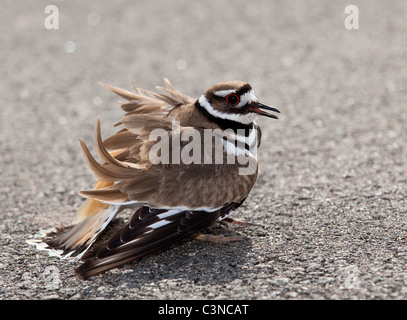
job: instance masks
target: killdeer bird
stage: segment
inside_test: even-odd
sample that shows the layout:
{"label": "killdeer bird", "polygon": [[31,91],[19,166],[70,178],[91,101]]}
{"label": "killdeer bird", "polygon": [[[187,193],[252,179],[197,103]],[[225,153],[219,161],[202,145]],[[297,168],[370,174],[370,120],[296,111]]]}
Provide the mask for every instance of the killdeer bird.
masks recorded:
{"label": "killdeer bird", "polygon": [[[257,153],[252,151],[260,145],[261,131],[254,118],[259,115],[277,119],[270,111],[280,113],[277,109],[259,103],[250,84],[240,81],[232,81],[215,84],[197,99],[186,96],[177,90],[168,80],[164,79],[166,87],[158,87],[163,93],[157,93],[135,87],[133,92],[106,85],[105,86],[126,100],[121,106],[126,113],[117,126],[123,126],[117,133],[103,141],[98,120],[95,134],[96,146],[95,150],[101,161],[96,160],[82,140],[80,142],[88,168],[97,180],[92,190],[79,191],[87,199],[79,210],[75,225],[57,229],[42,240],[33,240],[29,243],[60,257],[67,257],[74,254],[84,262],[75,270],[79,279],[85,279],[142,257],[186,237],[217,242],[224,242],[242,239],[237,237],[229,237],[199,234],[201,230],[217,222],[237,222],[229,217],[246,199],[257,178]],[[255,168],[246,174],[239,173],[242,165],[236,161],[224,163],[203,161],[214,159],[213,149],[204,145],[204,135],[210,129],[219,131],[213,136],[223,143],[222,160],[228,160],[232,156],[244,155],[252,161],[247,165]],[[187,146],[192,139],[182,139],[179,148],[170,141],[176,136],[174,132],[200,138],[197,145],[205,151],[191,162],[175,161],[174,150]],[[102,232],[116,214],[126,208],[131,208],[134,212],[129,222],[119,230],[106,242],[91,248],[98,235]],[[153,162],[151,151],[157,143],[150,135],[155,129],[168,134],[169,147],[157,155],[171,154],[169,163]],[[177,131],[173,130],[174,122],[178,124]],[[218,135],[227,131],[228,135]]]}

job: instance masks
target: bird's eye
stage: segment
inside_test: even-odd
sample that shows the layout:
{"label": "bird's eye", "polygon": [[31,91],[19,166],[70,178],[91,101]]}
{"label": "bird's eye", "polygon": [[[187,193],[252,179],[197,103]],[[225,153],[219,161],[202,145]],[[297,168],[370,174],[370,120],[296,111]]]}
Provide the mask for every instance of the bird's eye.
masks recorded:
{"label": "bird's eye", "polygon": [[240,97],[235,94],[230,94],[226,96],[226,102],[231,105],[234,106],[238,104],[240,100],[239,98]]}

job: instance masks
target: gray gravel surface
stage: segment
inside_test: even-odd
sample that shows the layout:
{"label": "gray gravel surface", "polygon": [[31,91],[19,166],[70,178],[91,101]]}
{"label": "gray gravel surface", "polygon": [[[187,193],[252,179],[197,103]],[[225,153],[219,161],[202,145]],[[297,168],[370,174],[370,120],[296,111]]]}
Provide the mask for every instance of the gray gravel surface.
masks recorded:
{"label": "gray gravel surface", "polygon": [[[46,30],[44,9],[50,1],[3,1],[0,16],[0,160],[1,168],[0,191],[0,299],[393,299],[407,298],[407,230],[406,221],[407,199],[407,107],[407,1],[353,1],[359,8],[359,30],[347,30],[344,26],[346,1],[113,1],[53,1],[60,13],[59,30]],[[39,231],[60,224],[69,224],[83,200],[76,192],[93,183],[83,162],[77,137],[92,145],[95,120],[100,117],[105,138],[116,131],[112,126],[122,115],[117,96],[98,85],[99,81],[131,89],[131,80],[139,87],[150,89],[161,83],[164,76],[189,95],[198,96],[212,84],[223,80],[240,79],[251,83],[262,102],[278,107],[282,113],[279,121],[260,119],[263,131],[263,141],[260,151],[260,176],[250,196],[235,216],[262,225],[248,228],[214,226],[209,231],[215,233],[237,234],[246,238],[243,242],[215,245],[196,241],[184,242],[88,281],[78,281],[72,273],[78,261],[53,259],[27,245],[24,241]],[[74,53],[65,52],[67,40],[77,44]],[[117,227],[129,217],[122,213],[112,224]]]}

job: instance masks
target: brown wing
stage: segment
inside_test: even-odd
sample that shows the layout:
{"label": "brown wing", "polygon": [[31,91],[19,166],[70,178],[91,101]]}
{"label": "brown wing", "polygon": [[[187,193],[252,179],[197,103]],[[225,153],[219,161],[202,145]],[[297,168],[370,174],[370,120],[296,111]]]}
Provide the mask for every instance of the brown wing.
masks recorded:
{"label": "brown wing", "polygon": [[[164,207],[187,206],[191,208],[200,208],[207,207],[216,208],[230,202],[237,202],[246,197],[256,179],[257,174],[239,176],[239,164],[204,164],[205,154],[201,155],[201,164],[173,164],[169,155],[170,164],[152,164],[150,150],[158,142],[149,140],[147,135],[134,135],[135,143],[131,143],[127,146],[120,142],[117,144],[124,150],[115,157],[111,156],[105,147],[100,136],[100,125],[98,121],[96,128],[96,151],[104,163],[99,163],[92,155],[85,144],[81,141],[87,164],[94,176],[100,181],[114,182],[114,184],[103,189],[83,191],[79,192],[84,196],[101,201],[112,203],[142,202],[154,207]],[[133,125],[138,122],[137,130],[142,127],[147,133],[154,127],[167,132],[171,141],[173,133],[170,129],[172,122],[168,120],[143,115],[135,117]],[[174,149],[171,142],[167,152],[172,156]],[[180,134],[194,128],[180,127]],[[130,132],[132,128],[129,123],[124,122]],[[184,147],[187,142],[179,144],[180,148]],[[202,139],[201,150],[205,150]],[[216,155],[216,151],[212,150],[212,156]]]}

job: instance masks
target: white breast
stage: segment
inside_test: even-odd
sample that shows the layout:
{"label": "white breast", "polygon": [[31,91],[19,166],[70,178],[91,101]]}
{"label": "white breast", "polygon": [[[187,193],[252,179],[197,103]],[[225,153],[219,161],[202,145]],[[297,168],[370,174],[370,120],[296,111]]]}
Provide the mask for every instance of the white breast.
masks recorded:
{"label": "white breast", "polygon": [[250,129],[248,136],[245,136],[245,129],[237,129],[237,133],[232,130],[225,130],[224,132],[225,134],[222,142],[223,142],[224,151],[228,154],[235,155],[235,156],[242,155],[251,156],[257,159],[258,134],[258,125],[253,121],[253,129]]}

